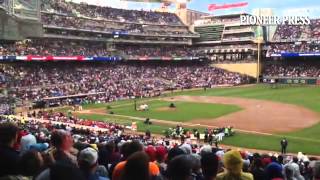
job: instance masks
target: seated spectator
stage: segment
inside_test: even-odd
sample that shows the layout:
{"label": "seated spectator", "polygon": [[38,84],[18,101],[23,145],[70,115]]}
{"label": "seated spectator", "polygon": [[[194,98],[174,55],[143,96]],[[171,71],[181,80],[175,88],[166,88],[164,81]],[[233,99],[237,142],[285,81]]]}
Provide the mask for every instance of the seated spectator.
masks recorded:
{"label": "seated spectator", "polygon": [[224,166],[226,170],[225,172],[218,174],[216,179],[219,180],[233,180],[237,179],[244,180],[253,180],[253,178],[252,174],[242,172],[243,160],[239,151],[232,150],[224,154],[223,161]]}
{"label": "seated spectator", "polygon": [[15,124],[9,123],[1,123],[0,126],[0,158],[0,177],[8,175],[15,175],[19,174],[19,154],[14,148],[14,146],[17,142],[18,135],[19,131],[19,129]]}
{"label": "seated spectator", "polygon": [[252,162],[251,164],[250,171],[253,175],[254,179],[264,179],[266,176],[263,165],[262,160],[259,154],[255,154],[254,153]]}
{"label": "seated spectator", "polygon": [[174,158],[177,156],[185,154],[185,152],[181,149],[179,147],[175,147],[171,149],[170,149],[167,156],[167,164]]}
{"label": "seated spectator", "polygon": [[194,178],[198,177],[197,176],[193,170],[195,164],[194,164],[193,160],[194,160],[191,155],[179,155],[172,159],[168,164],[167,172],[168,180],[188,180]]}
{"label": "seated spectator", "polygon": [[83,150],[79,153],[78,162],[79,167],[82,172],[83,173],[85,178],[91,180],[107,180],[107,178],[105,177],[100,176],[96,173],[98,165],[98,151],[90,147]]}
{"label": "seated spectator", "polygon": [[76,165],[77,164],[76,157],[72,154],[71,153],[73,146],[73,140],[70,134],[70,133],[65,130],[59,129],[60,130],[53,131],[51,137],[52,148],[48,150],[48,154],[53,162],[54,163],[57,161],[68,161]]}
{"label": "seated spectator", "polygon": [[320,161],[316,161],[313,169],[313,180],[320,180]]}
{"label": "seated spectator", "polygon": [[164,173],[167,168],[167,163],[166,165],[165,161],[167,157],[167,148],[166,150],[165,146],[159,145],[161,146],[157,146],[156,149],[156,162],[158,166],[161,173],[164,174]]}
{"label": "seated spectator", "polygon": [[32,179],[38,175],[43,169],[44,164],[43,159],[41,155],[38,151],[32,150],[33,151],[28,151],[23,154],[20,158],[19,161],[20,173],[22,176],[29,177]]}
{"label": "seated spectator", "polygon": [[201,163],[202,171],[204,178],[204,180],[215,180],[216,176],[217,176],[219,164],[219,160],[217,156],[215,154],[211,153],[204,153],[201,157]]}
{"label": "seated spectator", "polygon": [[[113,172],[112,176],[112,180],[120,180],[127,162],[127,158],[134,153],[143,151],[143,147],[142,146],[139,142],[134,141],[123,145],[123,156],[125,161],[123,161],[117,164],[114,169]],[[154,163],[153,162],[149,162],[149,172],[150,176],[158,176],[160,172],[158,166]]]}
{"label": "seated spectator", "polygon": [[265,171],[266,176],[266,180],[270,180],[278,178],[279,179],[283,179],[283,168],[279,163],[275,162],[272,162],[266,166]]}
{"label": "seated spectator", "polygon": [[77,168],[77,166],[69,161],[58,161],[55,163],[47,169],[42,172],[41,173],[35,180],[78,180],[87,180],[83,175],[79,168]]}
{"label": "seated spectator", "polygon": [[22,137],[20,142],[21,146],[20,151],[21,153],[25,153],[24,152],[29,150],[31,146],[37,144],[37,141],[35,136],[30,133],[28,133],[28,134]]}
{"label": "seated spectator", "polygon": [[136,152],[133,154],[128,158],[124,168],[121,176],[121,180],[135,180],[139,179],[140,180],[150,180],[155,178],[154,176],[153,178],[149,171],[149,161],[150,161],[148,156],[146,153],[139,151],[141,152]]}

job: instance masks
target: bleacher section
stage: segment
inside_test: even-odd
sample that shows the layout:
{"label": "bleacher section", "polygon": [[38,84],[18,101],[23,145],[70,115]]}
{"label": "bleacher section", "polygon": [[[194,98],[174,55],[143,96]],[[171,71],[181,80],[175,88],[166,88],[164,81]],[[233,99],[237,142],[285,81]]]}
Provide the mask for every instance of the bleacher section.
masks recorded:
{"label": "bleacher section", "polygon": [[209,25],[207,26],[203,26],[195,27],[195,32],[199,33],[200,34],[200,38],[196,40],[199,42],[206,41],[221,41],[222,35],[224,29],[224,25]]}
{"label": "bleacher section", "polygon": [[207,17],[195,23],[194,30],[200,34],[200,38],[196,39],[195,43],[198,44],[223,43],[227,43],[246,42],[249,44],[254,42],[255,36],[255,26],[240,25],[240,14],[232,14],[234,15],[229,15],[215,16]]}
{"label": "bleacher section", "polygon": [[314,56],[320,56],[320,42],[319,44],[320,36],[320,19],[312,19],[310,25],[300,26],[278,25],[272,40],[267,46],[267,51],[268,49],[267,56],[270,57],[276,57],[309,56],[307,57]]}

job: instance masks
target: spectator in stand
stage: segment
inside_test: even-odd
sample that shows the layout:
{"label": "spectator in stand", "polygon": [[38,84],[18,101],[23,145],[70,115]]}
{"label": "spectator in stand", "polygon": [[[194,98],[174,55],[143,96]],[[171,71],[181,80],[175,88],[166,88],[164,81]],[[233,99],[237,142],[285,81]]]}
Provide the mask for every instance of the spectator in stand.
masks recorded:
{"label": "spectator in stand", "polygon": [[271,163],[267,165],[265,169],[266,175],[265,179],[268,180],[279,179],[283,179],[283,168],[279,163],[275,162],[271,162]]}
{"label": "spectator in stand", "polygon": [[218,174],[216,179],[219,180],[233,179],[248,180],[253,180],[253,175],[249,173],[242,172],[243,162],[241,155],[238,151],[232,150],[224,154],[223,161],[224,166],[226,170],[225,171],[225,172]]}
{"label": "spectator in stand", "polygon": [[254,179],[264,179],[266,176],[262,161],[262,159],[260,155],[256,153],[256,154],[253,155],[253,158],[249,172],[250,171],[253,175]]}
{"label": "spectator in stand", "polygon": [[19,174],[19,154],[14,148],[14,147],[17,142],[17,140],[19,132],[19,128],[15,125],[11,123],[4,123],[0,124],[0,173],[0,177],[8,175],[15,175]]}
{"label": "spectator in stand", "polygon": [[69,162],[74,164],[77,165],[77,157],[72,154],[73,146],[73,140],[70,134],[70,133],[65,130],[59,129],[60,130],[53,131],[51,137],[51,141],[52,145],[54,148],[50,150],[49,149],[49,154],[51,158],[52,156],[53,163],[57,161]]}
{"label": "spectator in stand", "polygon": [[183,25],[179,18],[174,13],[160,12],[144,11],[130,10],[120,9],[90,5],[82,3],[78,3],[68,2],[63,0],[58,2],[53,0],[43,0],[42,7],[41,5],[43,11],[51,12],[64,15],[73,16],[80,14],[81,16],[88,17],[93,19],[99,17],[106,20],[112,21],[136,23],[141,23],[141,21],[144,23],[154,24],[169,25]]}
{"label": "spectator in stand", "polygon": [[166,165],[165,161],[167,157],[167,150],[164,145],[160,145],[156,147],[156,162],[158,166],[161,173],[162,174],[164,174],[166,169],[167,169],[167,163]]}
{"label": "spectator in stand", "polygon": [[100,176],[96,173],[98,166],[98,153],[95,149],[88,147],[80,152],[79,155],[78,160],[78,164],[80,169],[84,175],[85,178],[91,180],[109,180],[105,177]]}
{"label": "spectator in stand", "polygon": [[136,179],[143,180],[151,180],[156,178],[157,177],[152,177],[149,173],[149,158],[147,154],[143,152],[135,152],[128,158],[125,166],[123,170],[123,174],[122,175],[121,180],[138,180]]}
{"label": "spectator in stand", "polygon": [[[124,170],[126,166],[127,160],[129,156],[136,152],[141,152],[143,149],[142,145],[138,142],[134,141],[133,142],[126,144],[123,145],[123,153],[124,161],[121,162],[115,166],[112,176],[112,180],[121,180],[122,175],[123,177]],[[152,176],[159,176],[160,171],[159,170],[158,166],[154,163],[153,162],[149,162],[148,168],[149,170],[149,175]],[[131,174],[131,173],[132,172],[128,173]]]}
{"label": "spectator in stand", "polygon": [[[39,112],[24,120],[11,117],[0,116],[0,140],[9,139],[2,135],[15,134],[14,137],[27,135],[26,131],[33,134],[36,137],[37,143],[47,143],[51,141],[50,147],[46,151],[41,150],[44,157],[43,162],[38,150],[28,150],[24,153],[20,152],[21,158],[17,157],[16,166],[11,166],[12,161],[6,161],[4,166],[0,171],[7,170],[2,176],[4,178],[29,178],[36,177],[35,180],[50,179],[69,179],[73,180],[90,179],[105,179],[107,175],[105,169],[101,169],[97,162],[103,162],[104,167],[109,170],[109,177],[114,176],[118,179],[128,179],[127,177],[137,179],[131,175],[135,172],[140,172],[142,179],[156,179],[160,178],[177,179],[181,180],[186,179],[228,179],[232,178],[241,179],[252,179],[252,175],[241,170],[251,172],[256,179],[268,180],[283,179],[283,172],[287,179],[293,177],[294,180],[313,179],[319,179],[319,165],[316,158],[309,157],[299,152],[297,157],[286,156],[284,161],[280,156],[273,154],[261,154],[232,150],[216,149],[209,145],[204,145],[200,143],[193,143],[187,135],[184,144],[176,140],[153,137],[147,139],[144,135],[139,136],[130,134],[117,134],[116,129],[117,125],[109,126],[105,125],[100,128],[92,126],[95,122],[88,120],[83,120],[73,117],[65,118],[62,113],[58,116],[57,120],[45,120],[56,116],[54,112],[49,113]],[[15,123],[24,130],[18,133],[18,130],[14,131],[2,131],[8,127],[8,122]],[[79,155],[74,157],[76,162],[72,161],[67,155],[72,146],[80,151]],[[216,177],[218,163],[224,163],[226,171],[220,174]],[[150,156],[157,159],[158,163],[150,162],[148,155],[143,152],[143,150],[149,152]],[[21,141],[9,140],[11,144],[15,143],[15,147],[21,147]],[[58,149],[68,152],[57,158],[56,153]],[[54,161],[50,161],[47,157],[49,153]],[[104,154],[103,150],[107,150],[112,155]],[[72,145],[69,140],[74,140],[76,144]],[[0,162],[2,163],[4,155],[1,154]],[[37,119],[38,113],[43,119]],[[116,168],[112,168],[112,164],[117,164]],[[4,152],[1,144],[0,153]],[[19,152],[13,151],[18,156]],[[117,149],[122,149],[119,153]],[[159,163],[161,171],[159,173]],[[156,150],[154,154],[154,146]]]}
{"label": "spectator in stand", "polygon": [[[145,97],[158,96],[164,91],[172,89],[186,89],[206,86],[209,88],[219,85],[236,85],[249,82],[250,79],[246,76],[230,72],[210,66],[206,63],[196,62],[170,63],[146,63],[143,67],[139,64],[129,64],[119,62],[110,64],[90,64],[74,63],[40,64],[36,63],[29,66],[22,64],[3,67],[4,76],[6,80],[3,85],[11,90],[7,93],[12,97],[25,101],[29,101],[40,102],[46,98],[48,103],[59,105],[75,105],[91,103],[98,103],[114,101],[120,99],[128,99],[134,97]],[[63,98],[61,99],[56,97],[75,95],[88,94],[88,96],[73,97],[68,99]],[[60,118],[58,116],[53,118]]]}
{"label": "spectator in stand", "polygon": [[297,63],[282,63],[284,64],[278,63],[267,63],[264,69],[264,76],[275,77],[320,77],[320,67],[319,63],[315,62],[301,62]]}
{"label": "spectator in stand", "polygon": [[204,180],[215,180],[216,177],[218,172],[219,164],[219,160],[217,156],[213,153],[205,153],[205,154],[201,156],[201,161],[202,171],[204,178]]}
{"label": "spectator in stand", "polygon": [[44,165],[44,161],[41,154],[37,151],[36,150],[32,150],[26,152],[21,156],[19,160],[19,164],[20,174],[24,177],[28,177],[31,179],[35,178],[43,169]]}
{"label": "spectator in stand", "polygon": [[315,164],[313,170],[313,180],[320,180],[320,161],[319,161],[315,162]]}
{"label": "spectator in stand", "polygon": [[49,168],[43,171],[42,172],[36,179],[37,180],[80,180],[87,180],[83,175],[79,168],[74,164],[69,162],[70,161],[57,161]]}
{"label": "spectator in stand", "polygon": [[196,175],[193,171],[194,165],[193,158],[190,156],[192,155],[179,155],[174,158],[168,163],[168,167],[167,172],[168,180],[188,180],[192,179],[196,177]]}

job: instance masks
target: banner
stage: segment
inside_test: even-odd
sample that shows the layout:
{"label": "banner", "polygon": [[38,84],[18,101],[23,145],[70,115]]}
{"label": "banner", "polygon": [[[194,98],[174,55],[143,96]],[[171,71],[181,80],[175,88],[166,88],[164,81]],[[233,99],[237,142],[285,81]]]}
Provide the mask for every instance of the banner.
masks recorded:
{"label": "banner", "polygon": [[138,59],[142,61],[150,60],[149,59],[149,57],[139,57]]}
{"label": "banner", "polygon": [[103,57],[94,57],[74,56],[39,56],[30,55],[26,56],[0,56],[0,61],[25,61],[29,62],[36,61],[110,61],[131,60],[138,60],[142,61],[153,60],[171,61],[172,60],[199,60],[202,58],[196,57],[169,57],[165,56],[161,57],[135,56],[129,56],[131,57],[125,59],[119,56]]}
{"label": "banner", "polygon": [[162,57],[161,60],[163,60],[168,61],[174,59],[171,57]]}
{"label": "banner", "polygon": [[216,10],[227,9],[235,8],[244,7],[248,5],[248,2],[240,2],[236,3],[222,4],[221,5],[217,4],[209,4],[208,7],[208,11],[212,11]]}
{"label": "banner", "polygon": [[120,57],[91,57],[93,61],[117,61],[123,59]]}
{"label": "banner", "polygon": [[80,61],[84,60],[84,57],[82,56],[37,56],[29,55],[25,57],[23,57],[23,60],[30,61],[59,61],[59,60],[64,61],[71,61],[75,60]]}
{"label": "banner", "polygon": [[320,56],[320,53],[315,53],[311,52],[309,53],[289,53],[273,54],[272,54],[267,57],[307,57]]}

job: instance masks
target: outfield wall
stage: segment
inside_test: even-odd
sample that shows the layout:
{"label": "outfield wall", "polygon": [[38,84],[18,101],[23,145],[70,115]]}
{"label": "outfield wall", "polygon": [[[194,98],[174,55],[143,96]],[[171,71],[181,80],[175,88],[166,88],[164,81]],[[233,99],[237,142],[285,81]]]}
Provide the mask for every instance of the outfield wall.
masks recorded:
{"label": "outfield wall", "polygon": [[239,73],[248,75],[252,77],[257,77],[257,63],[237,63],[233,64],[231,63],[227,63],[225,64],[212,64],[213,67],[217,67],[223,69],[233,72],[237,72]]}

